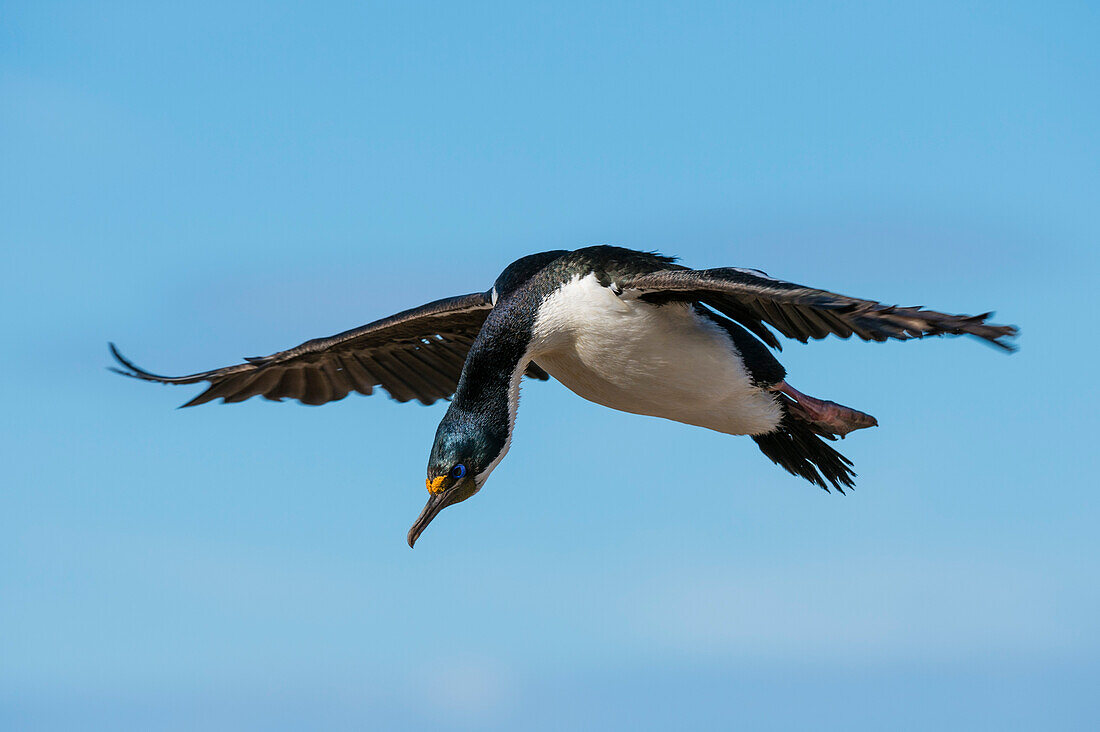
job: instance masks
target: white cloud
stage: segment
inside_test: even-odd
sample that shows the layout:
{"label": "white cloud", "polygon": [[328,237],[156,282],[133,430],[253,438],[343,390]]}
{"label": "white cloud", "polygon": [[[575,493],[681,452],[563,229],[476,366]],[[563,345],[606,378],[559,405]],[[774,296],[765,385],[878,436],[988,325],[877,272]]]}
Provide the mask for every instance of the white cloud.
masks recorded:
{"label": "white cloud", "polygon": [[452,721],[468,723],[485,723],[500,716],[508,709],[508,699],[513,697],[515,689],[510,675],[501,663],[488,658],[472,657],[436,659],[424,665],[417,687],[416,697],[442,717]]}

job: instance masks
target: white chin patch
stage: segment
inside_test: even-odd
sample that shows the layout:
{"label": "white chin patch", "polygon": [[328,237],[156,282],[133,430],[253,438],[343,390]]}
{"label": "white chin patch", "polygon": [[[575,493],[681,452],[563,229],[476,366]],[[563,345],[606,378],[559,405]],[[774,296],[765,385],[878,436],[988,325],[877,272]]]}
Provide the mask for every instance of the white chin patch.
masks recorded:
{"label": "white chin patch", "polygon": [[511,429],[508,438],[503,448],[496,458],[481,472],[474,476],[474,481],[479,491],[492,472],[501,462],[509,450],[511,441]]}

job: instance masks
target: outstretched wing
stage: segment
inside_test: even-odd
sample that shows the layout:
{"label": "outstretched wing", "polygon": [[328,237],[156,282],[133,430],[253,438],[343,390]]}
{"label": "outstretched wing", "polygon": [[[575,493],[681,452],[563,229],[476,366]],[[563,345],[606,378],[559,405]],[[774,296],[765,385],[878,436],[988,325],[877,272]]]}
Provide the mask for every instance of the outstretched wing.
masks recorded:
{"label": "outstretched wing", "polygon": [[148,381],[171,384],[211,383],[207,389],[183,406],[198,405],[220,397],[225,402],[238,402],[258,395],[275,401],[290,398],[312,406],[341,399],[353,390],[368,396],[379,385],[401,403],[415,398],[426,405],[451,395],[455,390],[468,351],[493,305],[487,293],[476,293],[439,300],[327,338],[313,339],[296,347],[264,357],[246,359],[245,363],[181,377],[165,377],[149,373],[131,363],[111,344],[111,352],[124,369],[111,369],[119,373]]}
{"label": "outstretched wing", "polygon": [[867,341],[904,340],[932,335],[973,335],[1008,351],[1016,350],[1006,339],[1017,336],[1016,327],[985,323],[992,313],[973,316],[947,314],[915,307],[891,306],[773,279],[758,271],[735,268],[718,268],[705,270],[663,270],[633,277],[620,282],[623,298],[632,296],[651,301],[685,300],[701,302],[739,322],[772,347],[782,349],[778,339],[763,324],[770,325],[787,337],[804,342],[811,338],[820,339],[832,334],[845,338],[855,335]]}

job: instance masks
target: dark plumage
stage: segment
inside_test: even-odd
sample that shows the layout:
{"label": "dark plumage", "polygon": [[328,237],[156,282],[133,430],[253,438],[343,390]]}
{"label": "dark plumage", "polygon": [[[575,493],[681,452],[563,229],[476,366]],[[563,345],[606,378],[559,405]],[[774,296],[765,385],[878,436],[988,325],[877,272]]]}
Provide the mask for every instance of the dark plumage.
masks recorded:
{"label": "dark plumage", "polygon": [[729,433],[751,435],[765,455],[786,470],[826,489],[853,486],[852,464],[826,442],[876,423],[872,416],[800,393],[786,382],[786,371],[767,347],[781,349],[775,332],[803,342],[832,335],[876,341],[913,339],[931,335],[971,335],[1010,351],[1016,328],[986,322],[990,315],[952,315],[915,307],[891,306],[773,279],[759,271],[734,268],[690,270],[667,257],[612,246],[538,253],[516,260],[502,272],[489,292],[445,298],[331,337],[312,340],[294,348],[232,366],[180,377],[162,377],[138,368],[110,345],[123,375],[168,384],[210,383],[184,407],[218,399],[233,403],[253,396],[315,404],[341,399],[353,390],[368,395],[379,385],[398,401],[452,399],[436,435],[428,466],[429,503],[409,534],[410,545],[440,510],[475,494],[508,450],[513,433],[520,375],[543,380],[554,376],[583,397],[625,411],[660,416]]}

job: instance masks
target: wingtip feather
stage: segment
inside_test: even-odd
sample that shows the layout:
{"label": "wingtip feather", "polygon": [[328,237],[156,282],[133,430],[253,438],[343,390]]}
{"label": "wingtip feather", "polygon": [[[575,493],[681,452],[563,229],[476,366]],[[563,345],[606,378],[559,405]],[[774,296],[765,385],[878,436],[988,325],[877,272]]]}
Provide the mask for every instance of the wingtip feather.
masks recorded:
{"label": "wingtip feather", "polygon": [[140,378],[145,372],[134,364],[121,354],[114,342],[108,342],[110,352],[113,357],[125,370],[112,366],[107,366],[108,370],[112,371],[121,375],[128,376],[132,378]]}

